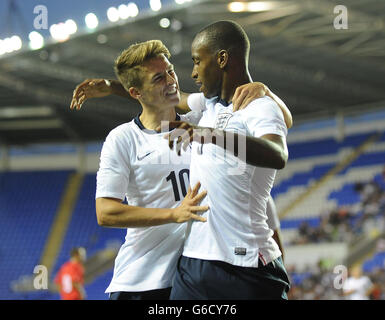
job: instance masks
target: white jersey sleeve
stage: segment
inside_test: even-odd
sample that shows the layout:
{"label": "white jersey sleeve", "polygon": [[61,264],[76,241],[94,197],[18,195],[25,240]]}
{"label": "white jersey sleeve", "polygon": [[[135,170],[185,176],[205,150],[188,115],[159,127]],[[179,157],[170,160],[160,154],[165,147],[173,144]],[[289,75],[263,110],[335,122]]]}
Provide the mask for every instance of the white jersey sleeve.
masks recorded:
{"label": "white jersey sleeve", "polygon": [[119,139],[119,130],[113,129],[107,137],[103,145],[101,153],[99,169],[97,173],[97,179],[96,198],[105,197],[115,198],[123,200],[128,186],[130,171],[129,157],[125,154],[126,150],[130,150]]}
{"label": "white jersey sleeve", "polygon": [[279,229],[280,227],[280,223],[276,208],[273,198],[270,196],[269,196],[266,209],[266,213],[268,218],[267,220],[267,224],[268,224],[270,229],[275,230]]}
{"label": "white jersey sleeve", "polygon": [[255,100],[250,103],[246,108],[240,111],[243,115],[244,122],[248,132],[248,135],[256,137],[260,137],[267,134],[275,134],[281,136],[286,137],[287,133],[287,129],[282,112],[277,104],[269,97],[264,97]]}
{"label": "white jersey sleeve", "polygon": [[201,112],[205,110],[206,106],[205,102],[206,100],[203,94],[204,93],[193,93],[188,96],[187,103],[189,107],[192,111],[196,111]]}
{"label": "white jersey sleeve", "polygon": [[184,115],[180,115],[182,121],[185,121],[192,124],[197,125],[199,122],[203,114],[202,111],[190,111],[190,112]]}

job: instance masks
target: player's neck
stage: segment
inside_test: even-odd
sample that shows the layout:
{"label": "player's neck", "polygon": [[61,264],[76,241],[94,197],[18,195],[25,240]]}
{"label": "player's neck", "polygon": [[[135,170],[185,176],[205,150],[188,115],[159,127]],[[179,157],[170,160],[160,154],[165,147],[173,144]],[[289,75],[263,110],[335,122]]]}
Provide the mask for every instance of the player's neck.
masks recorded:
{"label": "player's neck", "polygon": [[139,118],[141,122],[146,129],[153,130],[157,129],[161,124],[161,121],[174,121],[176,117],[176,113],[175,108],[169,108],[171,109],[153,111],[153,110],[147,108],[143,108],[143,110]]}
{"label": "player's neck", "polygon": [[220,98],[225,101],[230,102],[231,102],[234,95],[236,88],[244,84],[252,82],[252,79],[247,68],[243,67],[245,68],[233,68],[229,69],[234,71],[230,73],[230,72],[225,73],[223,78],[222,87]]}

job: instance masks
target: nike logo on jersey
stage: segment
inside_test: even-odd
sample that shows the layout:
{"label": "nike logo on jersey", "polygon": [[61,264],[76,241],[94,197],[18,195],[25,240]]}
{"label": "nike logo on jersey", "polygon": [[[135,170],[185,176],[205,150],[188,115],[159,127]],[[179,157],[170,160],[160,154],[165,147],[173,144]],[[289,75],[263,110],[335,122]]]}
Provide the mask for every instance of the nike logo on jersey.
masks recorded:
{"label": "nike logo on jersey", "polygon": [[142,155],[137,155],[137,160],[140,161],[147,157],[148,156],[155,151],[150,151]]}

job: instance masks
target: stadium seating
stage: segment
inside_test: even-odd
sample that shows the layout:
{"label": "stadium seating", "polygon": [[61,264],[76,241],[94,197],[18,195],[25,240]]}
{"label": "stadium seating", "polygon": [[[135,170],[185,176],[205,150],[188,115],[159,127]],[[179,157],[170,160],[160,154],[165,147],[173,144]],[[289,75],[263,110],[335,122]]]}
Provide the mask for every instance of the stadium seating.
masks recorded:
{"label": "stadium seating", "polygon": [[35,266],[39,264],[42,252],[55,215],[56,211],[67,181],[70,171],[38,171],[34,172],[10,172],[0,173],[0,213],[2,226],[0,236],[0,299],[22,299],[24,296],[12,292],[10,286],[10,280],[15,280],[24,275],[32,275]]}
{"label": "stadium seating", "polygon": [[362,268],[363,271],[368,273],[374,271],[376,270],[374,269],[385,269],[385,251],[383,251],[375,254],[370,258],[363,263]]}
{"label": "stadium seating", "polygon": [[[281,222],[285,242],[289,243],[296,233],[293,228],[297,228],[302,222],[306,222],[315,227],[320,223],[321,216],[335,208],[347,205],[351,206],[360,202],[360,196],[354,189],[355,182],[376,180],[381,186],[385,185],[381,173],[385,163],[385,134],[382,132],[379,138],[365,152],[360,155],[345,168],[336,174],[330,177],[328,181],[300,203],[283,218]],[[285,172],[278,173],[275,186],[272,191],[278,210],[281,211],[307,190],[337,164],[341,160],[376,132],[350,135],[341,142],[337,142],[333,139],[316,140],[312,142],[289,144],[290,160]]]}
{"label": "stadium seating", "polygon": [[[23,277],[33,275],[34,266],[38,265],[59,203],[64,191],[67,180],[71,171],[38,171],[34,172],[9,172],[0,174],[0,201],[2,224],[2,230],[9,231],[0,233],[0,252],[1,256],[0,263],[0,299],[58,299],[60,295],[44,290],[34,292],[18,293],[11,290],[10,283]],[[51,281],[61,265],[69,259],[69,251],[76,246],[84,246],[87,250],[88,257],[90,257],[113,241],[124,241],[125,229],[101,228],[96,221],[94,202],[95,186],[95,174],[88,174],[85,179],[59,254],[54,268],[50,276]],[[89,286],[98,290],[88,290],[88,299],[107,299],[108,297],[104,292],[112,276],[112,270],[96,278]]]}
{"label": "stadium seating", "polygon": [[[314,194],[309,196],[310,200],[305,200],[302,204],[298,205],[281,220],[282,233],[286,247],[290,247],[290,243],[298,236],[298,229],[305,221],[311,229],[319,227],[323,216],[332,209],[355,208],[354,215],[348,221],[351,226],[356,226],[358,221],[363,217],[362,195],[356,188],[356,184],[365,185],[374,181],[385,193],[385,133],[382,131],[376,141],[370,145],[366,150],[343,169],[328,179],[326,184],[319,187]],[[337,144],[330,139],[323,143],[319,143],[320,147],[318,150],[308,151],[301,150],[302,147],[317,149],[318,142],[313,144],[308,142],[302,143],[297,143],[293,149],[289,146],[289,151],[294,150],[294,154],[286,172],[279,173],[274,193],[278,209],[283,208],[289,202],[305,191],[330,168],[334,166],[375,132],[371,132],[368,134],[347,136],[340,148],[336,148]],[[327,290],[328,286],[324,288],[319,285],[322,272],[316,271],[309,272],[306,268],[300,272],[294,271],[289,274],[294,288],[292,291],[297,299],[316,297],[316,292],[321,292],[320,299],[339,299],[337,291]],[[362,264],[363,272],[376,279],[378,274],[383,275],[385,268],[385,255],[383,251],[375,254]],[[371,219],[379,219],[383,219],[385,211],[383,207]],[[381,226],[374,220],[372,226],[381,232]],[[324,144],[329,144],[333,151],[330,155]],[[316,279],[311,281],[306,279]],[[320,174],[316,175],[317,170]]]}

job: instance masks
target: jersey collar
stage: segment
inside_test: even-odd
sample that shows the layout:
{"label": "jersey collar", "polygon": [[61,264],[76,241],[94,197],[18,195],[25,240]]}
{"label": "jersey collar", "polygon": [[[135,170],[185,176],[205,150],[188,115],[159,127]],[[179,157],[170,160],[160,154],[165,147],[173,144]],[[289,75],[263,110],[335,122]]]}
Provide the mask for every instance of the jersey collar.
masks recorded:
{"label": "jersey collar", "polygon": [[[140,120],[140,118],[139,118],[141,114],[140,112],[134,119],[134,121],[138,127],[142,130],[146,130],[144,131],[149,132],[158,133],[154,130],[150,130],[145,128]],[[181,119],[179,115],[180,114],[176,114],[176,118],[175,121],[180,121]]]}
{"label": "jersey collar", "polygon": [[218,98],[219,99],[215,102],[218,103],[224,106],[224,107],[228,107],[231,103],[228,102],[222,99]]}

